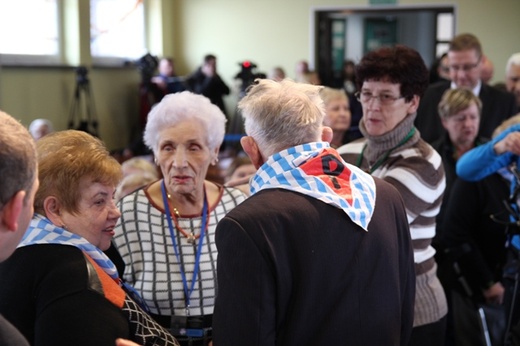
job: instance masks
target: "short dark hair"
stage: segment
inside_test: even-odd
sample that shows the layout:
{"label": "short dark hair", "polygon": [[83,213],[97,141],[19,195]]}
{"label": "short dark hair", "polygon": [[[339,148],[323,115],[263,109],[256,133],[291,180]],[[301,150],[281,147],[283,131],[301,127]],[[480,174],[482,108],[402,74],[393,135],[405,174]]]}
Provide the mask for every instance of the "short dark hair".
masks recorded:
{"label": "short dark hair", "polygon": [[396,45],[392,47],[383,47],[368,53],[364,56],[356,67],[356,83],[360,91],[364,81],[386,81],[391,83],[400,84],[400,92],[408,103],[415,95],[422,96],[428,85],[429,81],[429,72],[420,54],[415,50],[403,45]]}
{"label": "short dark hair", "polygon": [[216,60],[216,56],[212,54],[207,54],[204,58],[204,64],[206,64],[213,60]]}

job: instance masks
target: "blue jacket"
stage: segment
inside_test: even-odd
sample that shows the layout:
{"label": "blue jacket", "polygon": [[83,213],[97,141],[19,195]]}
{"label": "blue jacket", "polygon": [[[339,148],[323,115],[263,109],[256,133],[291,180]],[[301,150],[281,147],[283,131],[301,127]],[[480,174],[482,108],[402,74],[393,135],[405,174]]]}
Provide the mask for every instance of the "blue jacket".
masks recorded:
{"label": "blue jacket", "polygon": [[478,181],[496,172],[502,168],[509,166],[512,162],[517,162],[517,166],[520,167],[519,157],[516,155],[509,152],[499,155],[496,154],[493,148],[495,144],[505,138],[510,133],[516,131],[520,131],[520,124],[516,124],[503,131],[489,142],[479,146],[469,151],[459,158],[456,165],[456,172],[459,177],[468,181]]}

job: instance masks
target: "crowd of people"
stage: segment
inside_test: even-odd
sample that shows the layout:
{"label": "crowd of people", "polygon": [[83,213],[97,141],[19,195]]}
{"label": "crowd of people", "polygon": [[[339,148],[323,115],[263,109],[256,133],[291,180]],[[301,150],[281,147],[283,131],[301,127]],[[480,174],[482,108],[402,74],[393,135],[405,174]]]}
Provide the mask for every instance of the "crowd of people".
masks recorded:
{"label": "crowd of people", "polygon": [[326,87],[305,60],[297,61],[294,79],[278,66],[265,78],[257,79],[238,102],[237,111],[244,126],[238,153],[223,152],[231,118],[223,99],[231,90],[217,73],[217,56],[208,54],[193,75],[178,77],[171,58],[160,59],[157,75],[150,80],[162,94],[147,115],[142,140],[148,154],[118,162],[99,139],[81,130],[56,130],[48,120],[38,119],[26,128],[7,113],[0,112],[0,345],[184,345],[344,345],[461,346],[520,345],[520,155],[520,52],[506,62],[503,88],[491,85],[494,66],[475,35],[463,33],[452,38],[447,51],[428,68],[418,51],[400,44],[367,52],[357,63],[346,59],[341,79]]}

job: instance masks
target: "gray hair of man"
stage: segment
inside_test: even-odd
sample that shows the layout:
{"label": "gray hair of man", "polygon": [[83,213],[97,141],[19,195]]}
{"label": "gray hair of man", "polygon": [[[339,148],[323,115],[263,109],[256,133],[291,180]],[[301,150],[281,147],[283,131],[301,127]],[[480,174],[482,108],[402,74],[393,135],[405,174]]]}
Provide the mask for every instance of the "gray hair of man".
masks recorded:
{"label": "gray hair of man", "polygon": [[207,98],[201,95],[192,93],[188,91],[177,93],[169,94],[164,97],[149,113],[144,133],[144,142],[157,156],[158,150],[159,135],[162,129],[173,127],[184,121],[197,121],[207,133],[207,144],[211,150],[217,149],[222,143],[224,138],[226,118],[222,111]]}
{"label": "gray hair of man", "polygon": [[299,83],[286,79],[280,82],[266,79],[257,79],[249,89],[245,97],[239,102],[238,107],[245,121],[245,130],[248,136],[252,137],[265,158],[290,147],[316,141],[320,141],[322,132],[322,124],[325,113],[324,103],[320,96],[321,86]]}
{"label": "gray hair of man", "polygon": [[0,111],[0,211],[4,206],[18,191],[27,191],[26,200],[31,194],[29,193],[33,185],[36,176],[37,168],[37,162],[36,151],[34,141],[31,135],[23,125],[5,112]]}
{"label": "gray hair of man", "polygon": [[519,65],[520,67],[520,52],[516,53],[513,53],[515,54],[511,55],[506,64],[506,70],[505,68],[506,73],[508,72],[512,65]]}

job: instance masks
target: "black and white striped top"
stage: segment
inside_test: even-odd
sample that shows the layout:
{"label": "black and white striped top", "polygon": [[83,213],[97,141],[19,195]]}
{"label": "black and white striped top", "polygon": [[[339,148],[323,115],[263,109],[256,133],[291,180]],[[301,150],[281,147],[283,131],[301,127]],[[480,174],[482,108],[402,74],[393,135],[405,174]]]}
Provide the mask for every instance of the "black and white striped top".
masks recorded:
{"label": "black and white striped top", "polygon": [[[145,189],[141,189],[121,199],[119,206],[122,214],[115,231],[114,243],[121,255],[126,265],[123,278],[134,287],[143,297],[152,313],[167,316],[186,316],[186,310],[184,289],[179,264],[176,258],[165,212],[151,201]],[[216,270],[217,251],[214,239],[216,226],[219,220],[247,197],[240,190],[221,186],[221,195],[217,204],[209,206],[209,224],[202,247],[200,259],[200,270],[190,300],[190,316],[213,314],[217,285]],[[177,247],[180,243],[179,253],[184,269],[189,288],[192,280],[198,241],[194,244],[189,244],[185,236],[175,230]],[[177,218],[179,226],[188,233],[200,234],[202,216],[184,217]]]}

